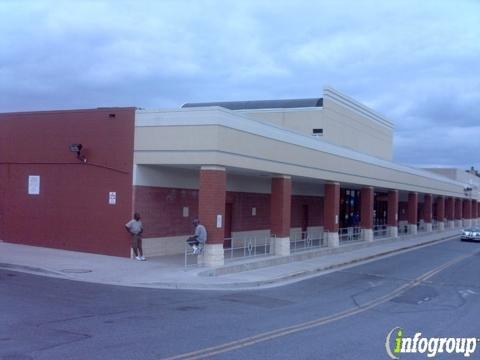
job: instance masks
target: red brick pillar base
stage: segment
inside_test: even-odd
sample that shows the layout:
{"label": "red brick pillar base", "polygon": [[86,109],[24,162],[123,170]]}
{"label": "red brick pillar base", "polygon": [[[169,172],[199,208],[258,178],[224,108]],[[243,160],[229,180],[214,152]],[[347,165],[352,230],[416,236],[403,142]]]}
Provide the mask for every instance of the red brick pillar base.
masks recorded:
{"label": "red brick pillar base", "polygon": [[432,231],[432,195],[430,194],[426,194],[424,195],[423,218],[425,230],[425,231],[430,232]]}
{"label": "red brick pillar base", "polygon": [[387,230],[390,237],[398,237],[398,211],[399,195],[398,190],[391,190],[388,194],[388,198],[387,221]]}
{"label": "red brick pillar base", "polygon": [[224,252],[223,248],[224,236],[224,224],[226,191],[226,173],[225,168],[217,166],[202,166],[200,170],[199,195],[199,221],[206,227],[207,233],[207,241],[202,255],[198,257],[198,262],[208,266],[220,266],[224,264]]}
{"label": "red brick pillar base", "polygon": [[325,188],[324,209],[324,226],[325,238],[329,247],[339,247],[339,236],[338,232],[339,228],[339,219],[340,197],[340,183],[328,183],[323,187]]}
{"label": "red brick pillar base", "polygon": [[290,254],[290,238],[291,216],[291,198],[292,186],[291,177],[287,176],[272,177],[271,188],[271,232],[274,236],[273,252],[277,255],[285,256]]}
{"label": "red brick pillar base", "polygon": [[373,241],[373,235],[374,201],[374,191],[373,187],[365,187],[361,189],[360,203],[361,201],[360,207],[361,233],[362,239],[366,241]]}
{"label": "red brick pillar base", "polygon": [[415,235],[417,233],[418,211],[418,194],[415,192],[410,192],[408,195],[408,230],[409,234]]}
{"label": "red brick pillar base", "polygon": [[445,198],[442,196],[438,196],[436,199],[436,210],[435,219],[437,223],[437,230],[439,231],[443,231],[445,226]]}

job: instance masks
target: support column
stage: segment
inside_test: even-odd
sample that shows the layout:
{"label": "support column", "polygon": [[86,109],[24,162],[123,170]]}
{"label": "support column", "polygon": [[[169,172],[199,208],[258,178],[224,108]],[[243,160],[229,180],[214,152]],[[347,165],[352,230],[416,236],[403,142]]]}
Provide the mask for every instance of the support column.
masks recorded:
{"label": "support column", "polygon": [[424,194],[423,218],[426,232],[431,232],[432,230],[432,195],[430,194]]}
{"label": "support column", "polygon": [[278,176],[272,178],[271,183],[271,232],[274,236],[275,234],[273,247],[275,255],[285,256],[290,255],[290,238],[291,216],[291,202],[292,182],[290,176]]}
{"label": "support column", "polygon": [[471,216],[472,220],[472,226],[477,226],[478,224],[477,218],[478,216],[478,207],[477,200],[473,199],[472,200],[472,207],[471,205],[472,212]]}
{"label": "support column", "polygon": [[470,227],[471,225],[471,199],[463,199],[462,204],[463,202],[463,227]]}
{"label": "support column", "polygon": [[461,227],[463,224],[463,214],[462,199],[458,198],[455,198],[455,226],[457,227]]}
{"label": "support column", "polygon": [[204,225],[207,231],[207,241],[204,248],[203,254],[198,257],[199,263],[208,266],[220,266],[224,264],[224,251],[223,247],[224,237],[224,222],[225,210],[226,188],[226,171],[224,167],[214,166],[202,166],[200,170],[199,193],[199,222]]}
{"label": "support column", "polygon": [[361,202],[360,207],[361,233],[362,240],[367,241],[373,241],[373,228],[374,206],[374,191],[373,187],[365,187],[361,189],[360,202]]}
{"label": "support column", "polygon": [[438,231],[444,231],[445,223],[444,224],[445,214],[445,198],[442,196],[438,196],[436,200],[436,205],[437,203],[436,210],[437,208],[436,217],[435,221],[436,220],[438,227]]}
{"label": "support column", "polygon": [[326,183],[324,189],[325,187],[324,210],[324,226],[325,238],[329,247],[339,247],[339,236],[338,232],[339,228],[339,219],[340,197],[340,183]]}
{"label": "support column", "polygon": [[413,235],[417,234],[418,211],[418,193],[414,192],[410,192],[408,195],[408,232]]}
{"label": "support column", "polygon": [[399,195],[398,190],[392,190],[388,192],[388,198],[387,221],[387,230],[390,237],[398,237],[398,211]]}

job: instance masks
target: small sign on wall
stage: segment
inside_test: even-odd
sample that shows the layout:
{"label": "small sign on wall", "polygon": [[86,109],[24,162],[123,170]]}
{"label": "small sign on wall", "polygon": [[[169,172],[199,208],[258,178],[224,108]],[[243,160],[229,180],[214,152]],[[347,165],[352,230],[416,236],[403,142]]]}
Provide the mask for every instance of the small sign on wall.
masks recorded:
{"label": "small sign on wall", "polygon": [[256,216],[256,207],[252,207],[252,216]]}
{"label": "small sign on wall", "polygon": [[40,176],[36,175],[29,175],[28,178],[28,194],[31,195],[39,195],[40,193]]}
{"label": "small sign on wall", "polygon": [[222,228],[222,215],[217,215],[216,227],[218,228]]}
{"label": "small sign on wall", "polygon": [[182,213],[183,217],[187,218],[189,215],[189,207],[183,207],[183,211]]}
{"label": "small sign on wall", "polygon": [[109,192],[109,199],[108,201],[110,205],[115,205],[116,203],[116,198],[117,200],[116,193],[117,192]]}

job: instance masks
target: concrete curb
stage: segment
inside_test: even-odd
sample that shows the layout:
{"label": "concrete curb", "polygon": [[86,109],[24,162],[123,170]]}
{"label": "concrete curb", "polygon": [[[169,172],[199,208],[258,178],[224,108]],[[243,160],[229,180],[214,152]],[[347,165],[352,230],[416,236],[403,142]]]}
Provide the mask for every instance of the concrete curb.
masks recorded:
{"label": "concrete curb", "polygon": [[[349,267],[357,264],[374,260],[374,259],[408,251],[418,248],[424,247],[451,240],[459,236],[456,234],[426,241],[395,249],[388,250],[365,256],[354,258],[350,260],[324,266],[320,265],[316,267],[300,271],[293,272],[280,276],[265,280],[252,281],[210,282],[202,282],[200,278],[208,279],[212,279],[211,275],[207,277],[205,275],[196,277],[195,281],[186,283],[173,281],[169,282],[127,283],[102,281],[90,279],[83,279],[47,269],[14,264],[0,263],[0,268],[3,269],[56,278],[108,285],[162,289],[201,290],[243,290],[263,288],[285,285],[292,282],[304,280],[325,273],[341,268]],[[292,262],[292,260],[284,262],[287,263]],[[310,259],[316,256],[309,256]],[[364,248],[360,246],[356,249]],[[320,257],[317,253],[316,257]]]}
{"label": "concrete curb", "polygon": [[398,253],[406,252],[414,249],[428,246],[455,239],[459,235],[453,235],[446,237],[427,241],[401,248],[390,250],[340,263],[325,266],[321,266],[311,269],[290,273],[286,275],[266,280],[243,282],[236,282],[216,284],[196,283],[165,283],[159,282],[147,284],[141,283],[137,285],[149,287],[152,285],[159,288],[201,290],[246,290],[264,287],[279,286],[289,283],[293,280],[302,281],[320,273],[327,272],[340,268],[349,267],[356,264],[373,260],[382,257]]}

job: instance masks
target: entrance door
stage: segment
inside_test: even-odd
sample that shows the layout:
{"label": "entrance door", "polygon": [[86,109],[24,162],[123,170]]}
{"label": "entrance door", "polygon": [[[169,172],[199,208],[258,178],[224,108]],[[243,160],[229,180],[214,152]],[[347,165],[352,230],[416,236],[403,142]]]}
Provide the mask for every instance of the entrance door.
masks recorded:
{"label": "entrance door", "polygon": [[231,240],[232,232],[232,203],[226,203],[225,205],[225,209],[224,230],[224,239],[225,237],[224,244],[224,248],[230,248],[232,244]]}
{"label": "entrance door", "polygon": [[302,239],[306,237],[309,224],[309,210],[308,205],[302,205],[302,212],[301,223]]}

